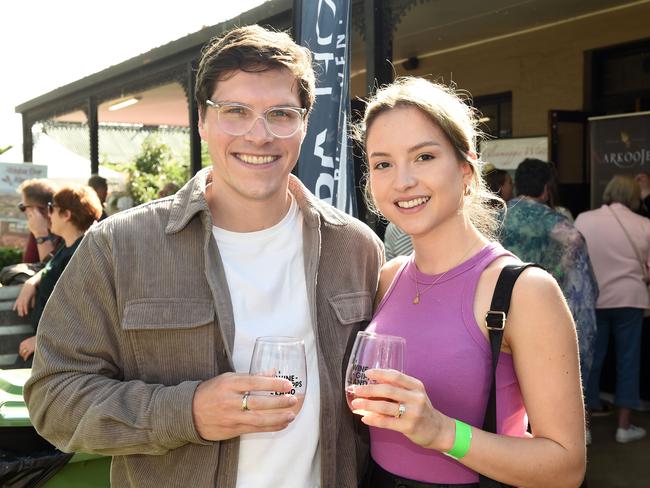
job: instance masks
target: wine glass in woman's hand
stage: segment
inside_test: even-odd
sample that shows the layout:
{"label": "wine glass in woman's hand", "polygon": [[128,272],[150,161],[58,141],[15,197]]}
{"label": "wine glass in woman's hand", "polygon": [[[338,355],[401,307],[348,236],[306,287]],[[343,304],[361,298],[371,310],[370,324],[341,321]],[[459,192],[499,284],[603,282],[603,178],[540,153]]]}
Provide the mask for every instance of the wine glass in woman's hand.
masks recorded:
{"label": "wine glass in woman's hand", "polygon": [[365,376],[365,371],[369,369],[392,369],[403,372],[404,368],[404,360],[405,340],[401,337],[380,334],[362,331],[357,334],[346,372],[346,399],[349,407],[355,414],[366,415],[365,411],[352,409],[351,402],[355,399],[354,386],[367,384],[371,381]]}

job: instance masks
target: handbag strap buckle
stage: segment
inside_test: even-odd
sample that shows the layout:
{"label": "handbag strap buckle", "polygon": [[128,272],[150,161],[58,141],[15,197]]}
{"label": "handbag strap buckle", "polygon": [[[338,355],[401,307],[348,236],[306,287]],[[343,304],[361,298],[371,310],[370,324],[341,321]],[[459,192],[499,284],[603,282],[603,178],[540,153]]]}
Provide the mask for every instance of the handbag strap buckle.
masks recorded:
{"label": "handbag strap buckle", "polygon": [[486,326],[488,330],[493,330],[500,331],[504,330],[505,326],[506,318],[506,313],[502,311],[496,311],[490,310],[486,313],[485,320]]}

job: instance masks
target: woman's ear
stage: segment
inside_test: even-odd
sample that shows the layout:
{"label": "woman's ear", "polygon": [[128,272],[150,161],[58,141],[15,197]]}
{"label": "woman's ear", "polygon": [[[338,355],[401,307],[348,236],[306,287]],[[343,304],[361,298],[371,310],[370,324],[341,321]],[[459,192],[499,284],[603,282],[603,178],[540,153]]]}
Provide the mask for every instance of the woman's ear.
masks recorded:
{"label": "woman's ear", "polygon": [[[469,185],[471,181],[475,171],[475,166],[466,160],[462,161],[461,168],[464,184]],[[467,158],[475,162],[477,159],[476,153],[472,151],[467,151]]]}
{"label": "woman's ear", "polygon": [[72,216],[72,212],[69,210],[65,210],[60,213],[60,214],[62,218],[66,221],[70,221]]}

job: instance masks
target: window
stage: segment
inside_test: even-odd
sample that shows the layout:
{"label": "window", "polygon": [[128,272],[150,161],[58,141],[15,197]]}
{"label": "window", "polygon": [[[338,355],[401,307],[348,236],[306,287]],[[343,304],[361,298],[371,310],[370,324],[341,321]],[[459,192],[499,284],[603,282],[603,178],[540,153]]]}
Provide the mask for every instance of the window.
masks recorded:
{"label": "window", "polygon": [[607,114],[626,113],[650,110],[650,40],[636,42],[587,52],[587,59],[591,61],[591,78],[587,80],[587,91],[592,90],[591,109],[595,114]]}
{"label": "window", "polygon": [[494,138],[508,138],[512,137],[512,96],[511,92],[477,97],[473,101],[473,106],[481,112],[479,128],[488,135]]}

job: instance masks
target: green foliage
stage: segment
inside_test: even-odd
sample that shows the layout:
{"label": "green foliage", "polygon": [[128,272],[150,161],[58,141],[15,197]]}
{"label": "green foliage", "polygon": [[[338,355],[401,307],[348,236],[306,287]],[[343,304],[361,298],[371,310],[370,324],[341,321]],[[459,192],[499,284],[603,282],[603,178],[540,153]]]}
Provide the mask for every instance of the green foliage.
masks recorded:
{"label": "green foliage", "polygon": [[16,264],[22,262],[22,256],[23,252],[20,248],[8,247],[0,247],[0,269],[6,266]]}
{"label": "green foliage", "polygon": [[204,168],[212,165],[212,161],[208,150],[207,143],[202,143],[201,146],[201,160],[202,166],[200,167]]}
{"label": "green foliage", "polygon": [[146,138],[142,146],[141,152],[137,155],[133,162],[129,163],[125,166],[129,175],[128,191],[131,195],[136,205],[156,199],[159,191],[166,183],[174,183],[180,187],[188,180],[188,161],[176,157],[172,152],[169,146],[159,141],[157,137],[152,135]]}

